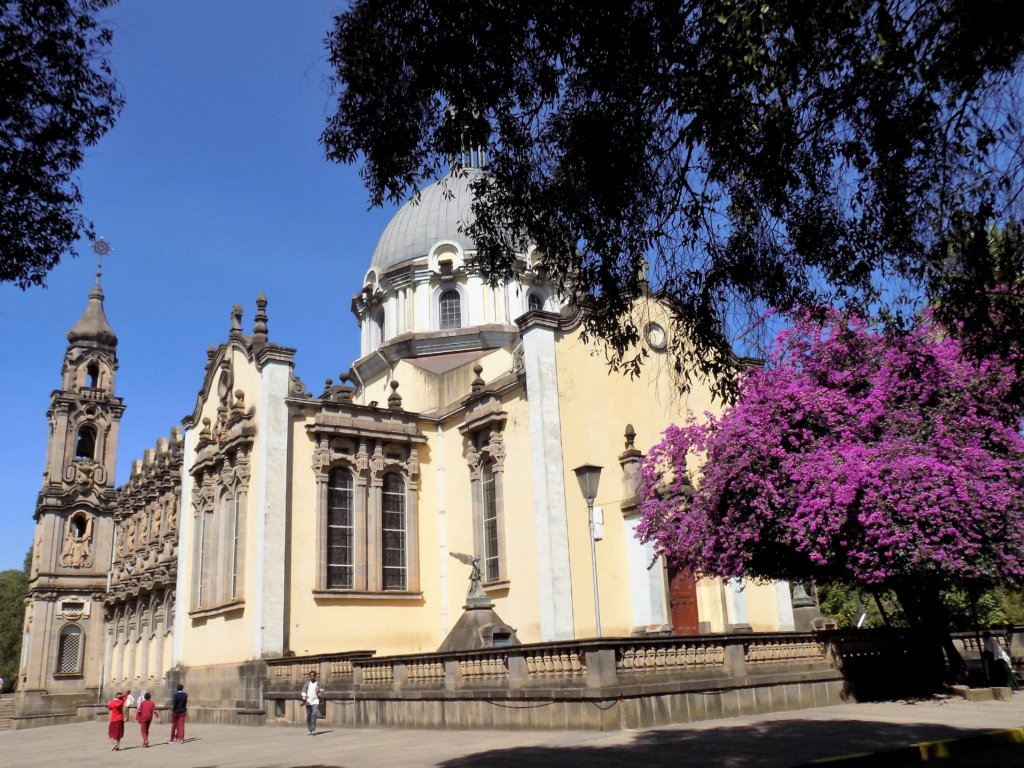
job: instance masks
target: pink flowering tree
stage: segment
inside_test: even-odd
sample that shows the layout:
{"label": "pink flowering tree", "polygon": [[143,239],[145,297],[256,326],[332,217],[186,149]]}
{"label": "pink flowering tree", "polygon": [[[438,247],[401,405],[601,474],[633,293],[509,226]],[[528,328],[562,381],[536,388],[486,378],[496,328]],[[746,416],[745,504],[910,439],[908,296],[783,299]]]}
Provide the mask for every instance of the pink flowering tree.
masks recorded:
{"label": "pink flowering tree", "polygon": [[822,322],[803,315],[778,337],[764,366],[745,375],[736,404],[720,416],[669,428],[642,465],[642,537],[673,563],[707,576],[846,582],[897,594],[909,619],[941,640],[952,666],[961,662],[950,641],[941,602],[941,591],[953,586],[978,590],[998,584],[1024,584],[1024,440],[1020,434],[1022,410],[1009,395],[1016,384],[1013,361],[967,359],[956,341],[927,319],[906,333],[875,331],[868,323],[831,313]]}

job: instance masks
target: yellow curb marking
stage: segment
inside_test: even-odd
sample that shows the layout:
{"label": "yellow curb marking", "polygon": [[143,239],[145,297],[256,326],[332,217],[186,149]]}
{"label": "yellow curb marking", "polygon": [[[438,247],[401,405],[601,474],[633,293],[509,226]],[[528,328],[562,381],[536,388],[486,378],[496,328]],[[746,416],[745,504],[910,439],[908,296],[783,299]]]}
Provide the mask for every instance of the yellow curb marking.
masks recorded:
{"label": "yellow curb marking", "polygon": [[[910,748],[917,747],[922,762],[934,759],[941,759],[950,757],[953,753],[951,747],[959,742],[980,738],[976,736],[916,743],[909,745]],[[996,743],[1024,743],[1024,728],[1007,728],[988,732],[981,735]],[[853,753],[840,756],[820,758],[811,761],[811,764],[822,764],[839,763],[861,759],[894,750],[884,750],[880,752],[869,752]]]}

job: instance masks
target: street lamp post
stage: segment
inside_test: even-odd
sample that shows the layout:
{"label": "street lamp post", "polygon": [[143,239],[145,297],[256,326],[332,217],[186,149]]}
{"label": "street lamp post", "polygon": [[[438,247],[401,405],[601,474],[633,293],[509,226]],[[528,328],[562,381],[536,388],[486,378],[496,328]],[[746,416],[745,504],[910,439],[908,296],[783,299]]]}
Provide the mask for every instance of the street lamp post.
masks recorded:
{"label": "street lamp post", "polygon": [[599,595],[598,575],[597,571],[594,520],[593,506],[599,483],[602,467],[594,465],[586,464],[574,469],[581,491],[587,503],[590,539],[596,630],[596,634],[598,638],[602,637]]}

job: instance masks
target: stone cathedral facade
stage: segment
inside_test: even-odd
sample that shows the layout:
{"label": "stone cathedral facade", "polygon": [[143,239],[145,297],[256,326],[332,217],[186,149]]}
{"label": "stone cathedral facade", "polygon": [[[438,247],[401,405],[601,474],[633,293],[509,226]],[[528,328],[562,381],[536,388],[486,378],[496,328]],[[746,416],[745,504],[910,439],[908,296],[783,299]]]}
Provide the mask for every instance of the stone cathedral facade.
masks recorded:
{"label": "stone cathedral facade", "polygon": [[[648,362],[636,378],[609,372],[601,348],[580,338],[580,311],[562,300],[548,281],[541,253],[523,253],[516,276],[498,287],[485,283],[474,266],[475,244],[463,234],[476,169],[438,181],[397,212],[364,268],[362,288],[352,299],[362,353],[337,380],[309,389],[294,371],[294,349],[271,340],[267,297],[259,295],[248,331],[242,306],[232,307],[221,344],[209,348],[199,396],[180,426],[134,462],[127,483],[114,488],[118,425],[126,407],[116,395],[117,340],[107,320],[99,281],[68,337],[60,388],[52,394],[45,479],[39,502],[18,701],[20,723],[54,721],[123,687],[164,692],[172,682],[185,681],[192,707],[222,722],[263,707],[260,689],[267,659],[361,650],[383,655],[437,651],[463,613],[471,558],[479,562],[479,586],[519,643],[559,641],[660,632],[695,634],[745,627],[771,632],[794,628],[789,585],[706,581],[670,570],[636,539],[638,462],[667,425],[714,408],[707,391],[676,392],[665,357],[668,322],[655,302],[638,306]],[[586,463],[603,467],[592,521],[572,470]]]}

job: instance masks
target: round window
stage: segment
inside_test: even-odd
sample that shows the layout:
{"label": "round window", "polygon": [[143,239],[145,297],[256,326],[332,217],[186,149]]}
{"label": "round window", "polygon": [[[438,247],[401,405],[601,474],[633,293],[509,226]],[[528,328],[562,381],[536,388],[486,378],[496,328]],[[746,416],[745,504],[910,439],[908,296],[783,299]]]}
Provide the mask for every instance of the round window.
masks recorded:
{"label": "round window", "polygon": [[656,351],[661,352],[667,348],[667,334],[664,328],[659,324],[655,322],[651,322],[646,325],[644,333],[645,339],[649,346]]}

